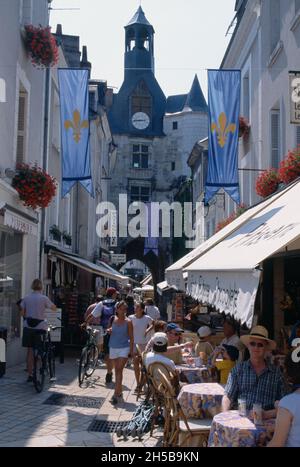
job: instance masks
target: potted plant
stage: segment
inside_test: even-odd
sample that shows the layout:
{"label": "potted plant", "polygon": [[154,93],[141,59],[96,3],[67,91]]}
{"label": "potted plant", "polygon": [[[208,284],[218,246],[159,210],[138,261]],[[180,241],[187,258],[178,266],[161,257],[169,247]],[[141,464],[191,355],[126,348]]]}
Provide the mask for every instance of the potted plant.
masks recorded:
{"label": "potted plant", "polygon": [[287,155],[284,160],[280,163],[279,174],[280,180],[286,184],[291,182],[300,176],[300,145],[295,150],[289,151]]}
{"label": "potted plant", "polygon": [[65,231],[64,231],[62,235],[64,241],[67,246],[71,246],[72,244],[72,238],[70,234]]}
{"label": "potted plant", "polygon": [[240,204],[235,212],[231,213],[229,217],[225,219],[218,223],[215,233],[216,233],[229,224],[237,218],[242,214],[248,209],[246,205],[244,204]]}
{"label": "potted plant", "polygon": [[280,178],[278,173],[278,169],[272,168],[262,172],[260,176],[257,178],[256,183],[256,193],[260,196],[264,198],[270,195],[275,192],[278,188],[280,183]]}
{"label": "potted plant", "polygon": [[25,45],[31,57],[31,61],[33,65],[39,68],[47,67],[51,67],[57,64],[59,57],[59,53],[55,38],[51,33],[51,27],[41,27],[43,26],[36,27],[32,25],[26,25],[25,28],[25,36],[24,34]]}
{"label": "potted plant", "polygon": [[250,127],[249,123],[246,118],[245,118],[241,116],[239,118],[239,138],[243,137],[244,138],[248,138],[250,131]]}
{"label": "potted plant", "polygon": [[60,242],[62,237],[62,235],[61,231],[60,231],[58,226],[54,224],[50,227],[49,231],[53,238],[53,240]]}
{"label": "potted plant", "polygon": [[18,164],[16,168],[16,173],[12,181],[12,185],[18,193],[25,206],[31,207],[33,209],[42,208],[46,208],[51,202],[56,193],[56,180],[44,170],[37,166],[37,164],[32,165],[28,164]]}

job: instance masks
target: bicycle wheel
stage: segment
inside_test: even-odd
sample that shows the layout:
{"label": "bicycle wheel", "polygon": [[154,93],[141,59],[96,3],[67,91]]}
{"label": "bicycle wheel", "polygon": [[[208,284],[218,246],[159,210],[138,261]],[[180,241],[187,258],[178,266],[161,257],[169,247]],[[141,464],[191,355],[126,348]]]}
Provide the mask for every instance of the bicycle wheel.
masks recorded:
{"label": "bicycle wheel", "polygon": [[50,348],[49,351],[48,356],[48,360],[49,374],[50,380],[54,378],[55,378],[55,356],[53,348]]}
{"label": "bicycle wheel", "polygon": [[34,359],[33,379],[33,383],[35,388],[38,393],[42,392],[42,391],[44,387],[45,376],[44,365],[44,361],[43,354],[39,352],[35,354]]}
{"label": "bicycle wheel", "polygon": [[88,349],[86,346],[82,351],[79,364],[79,369],[78,376],[79,386],[81,386],[83,382],[86,375],[87,360],[88,354]]}
{"label": "bicycle wheel", "polygon": [[85,373],[87,377],[91,377],[94,372],[98,361],[99,352],[98,349],[96,345],[92,345],[88,347],[87,354],[87,364]]}

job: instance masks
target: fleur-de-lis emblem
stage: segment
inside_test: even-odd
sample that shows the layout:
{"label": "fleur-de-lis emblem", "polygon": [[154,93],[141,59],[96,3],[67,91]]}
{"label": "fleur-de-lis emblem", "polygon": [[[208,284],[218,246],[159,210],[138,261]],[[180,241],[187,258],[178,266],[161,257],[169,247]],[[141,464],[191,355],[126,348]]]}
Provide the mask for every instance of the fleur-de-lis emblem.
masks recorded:
{"label": "fleur-de-lis emblem", "polygon": [[65,129],[68,130],[71,128],[73,129],[73,137],[76,143],[80,143],[79,142],[81,138],[81,130],[89,127],[89,123],[87,119],[82,121],[81,120],[80,112],[76,109],[73,113],[73,121],[69,120],[66,120],[64,124]]}
{"label": "fleur-de-lis emblem", "polygon": [[219,146],[223,148],[226,144],[227,138],[228,133],[233,133],[235,132],[237,127],[236,124],[231,123],[227,125],[227,120],[226,113],[222,112],[219,117],[218,121],[219,123],[219,128],[216,123],[212,123],[211,128],[212,132],[216,131],[218,136],[218,140]]}

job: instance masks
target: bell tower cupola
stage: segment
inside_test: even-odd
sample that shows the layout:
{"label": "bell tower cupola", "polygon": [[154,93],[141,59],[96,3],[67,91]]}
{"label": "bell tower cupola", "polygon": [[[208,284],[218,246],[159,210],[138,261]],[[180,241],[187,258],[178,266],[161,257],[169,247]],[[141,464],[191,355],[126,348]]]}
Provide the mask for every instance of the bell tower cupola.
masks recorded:
{"label": "bell tower cupola", "polygon": [[136,74],[139,73],[143,74],[146,72],[150,72],[154,74],[154,28],[147,20],[141,6],[140,6],[130,22],[125,27],[125,78],[132,73]]}

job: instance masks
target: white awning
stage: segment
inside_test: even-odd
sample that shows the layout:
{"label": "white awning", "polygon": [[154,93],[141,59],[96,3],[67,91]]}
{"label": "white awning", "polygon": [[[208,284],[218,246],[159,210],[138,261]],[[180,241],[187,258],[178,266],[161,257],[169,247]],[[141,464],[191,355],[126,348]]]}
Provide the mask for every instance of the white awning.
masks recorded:
{"label": "white awning", "polygon": [[300,210],[298,205],[300,197],[300,181],[297,181],[285,190],[270,198],[268,203],[261,209],[249,218],[247,222],[243,222],[212,248],[184,269],[188,272],[188,293],[199,300],[215,306],[218,310],[232,315],[237,319],[251,327],[253,316],[254,303],[259,280],[260,272],[256,268],[267,258],[277,253],[295,249],[294,243],[300,239]]}
{"label": "white awning", "polygon": [[121,274],[108,265],[104,263],[99,261],[95,264],[83,258],[76,256],[71,255],[54,250],[51,250],[50,254],[67,262],[82,269],[99,276],[105,277],[109,279],[114,280],[123,284],[127,283],[129,279],[128,277]]}
{"label": "white awning", "polygon": [[163,292],[173,287],[169,286],[168,282],[166,281],[162,281],[162,282],[157,284],[157,291],[161,296],[163,293]]}
{"label": "white awning", "polygon": [[285,189],[265,200],[257,205],[250,208],[240,216],[196,248],[172,265],[166,269],[165,277],[171,287],[173,285],[180,290],[185,290],[185,282],[183,276],[183,270],[186,268],[196,260],[220,243],[233,232],[245,224],[253,217],[261,212],[274,202],[275,200],[280,198],[292,189],[294,185],[290,185]]}

